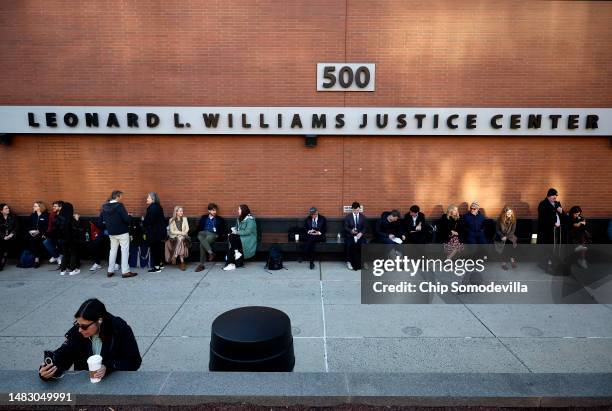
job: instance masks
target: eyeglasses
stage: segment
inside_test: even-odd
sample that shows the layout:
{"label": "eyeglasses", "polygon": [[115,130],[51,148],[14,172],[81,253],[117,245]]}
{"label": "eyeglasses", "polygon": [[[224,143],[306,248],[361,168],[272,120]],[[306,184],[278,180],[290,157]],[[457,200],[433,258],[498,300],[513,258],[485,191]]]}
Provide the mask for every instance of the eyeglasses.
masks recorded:
{"label": "eyeglasses", "polygon": [[88,329],[89,327],[95,323],[97,322],[95,321],[90,322],[92,323],[86,324],[81,324],[76,321],[75,320],[74,325],[79,327],[80,329],[84,331]]}

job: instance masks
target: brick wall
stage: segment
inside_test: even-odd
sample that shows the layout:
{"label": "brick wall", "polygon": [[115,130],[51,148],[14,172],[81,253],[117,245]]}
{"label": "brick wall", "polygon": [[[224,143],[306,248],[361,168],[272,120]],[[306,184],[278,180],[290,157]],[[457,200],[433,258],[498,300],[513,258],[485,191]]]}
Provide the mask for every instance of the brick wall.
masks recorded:
{"label": "brick wall", "polygon": [[[76,3],[33,1],[0,1],[0,104],[14,105],[351,106],[612,107],[612,2],[461,1],[216,1],[120,1]],[[506,203],[514,205],[521,216],[533,216],[548,187],[555,186],[565,207],[580,203],[587,216],[612,216],[612,146],[608,138],[394,137],[320,137],[316,149],[305,148],[301,137],[131,136],[90,136],[18,135],[9,147],[0,146],[0,172],[8,181],[0,191],[0,201],[8,201],[20,213],[27,213],[33,200],[67,199],[83,214],[94,214],[113,188],[126,191],[126,206],[135,214],[141,214],[146,191],[158,191],[168,214],[176,203],[184,205],[189,216],[202,213],[208,201],[216,201],[227,216],[239,202],[247,202],[258,216],[296,216],[316,204],[327,216],[340,216],[342,206],[359,199],[370,216],[395,206],[404,212],[415,201],[430,215],[437,215],[449,204],[478,200],[491,216]],[[315,63],[327,61],[373,62],[377,63],[376,93],[316,93]]]}

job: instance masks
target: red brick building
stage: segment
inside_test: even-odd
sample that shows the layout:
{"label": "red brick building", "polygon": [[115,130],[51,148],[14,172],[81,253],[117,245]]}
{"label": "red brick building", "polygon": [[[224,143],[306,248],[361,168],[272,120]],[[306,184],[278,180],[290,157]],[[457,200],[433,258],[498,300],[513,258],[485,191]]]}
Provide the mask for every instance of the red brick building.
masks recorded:
{"label": "red brick building", "polygon": [[[612,2],[458,1],[285,0],[272,1],[130,1],[84,2],[13,0],[0,3],[0,105],[145,106],[245,106],[392,107],[612,107]],[[219,204],[223,215],[233,214],[235,205],[246,202],[257,216],[281,217],[302,215],[313,204],[330,217],[342,215],[342,206],[360,200],[371,217],[390,207],[405,211],[415,202],[430,216],[439,215],[448,204],[478,200],[490,215],[496,215],[506,202],[516,207],[519,217],[533,217],[549,186],[558,188],[563,205],[581,204],[587,218],[612,216],[612,146],[609,137],[319,136],[317,148],[305,148],[303,136],[97,135],[17,134],[9,146],[0,146],[0,172],[4,177],[0,197],[22,215],[29,212],[33,200],[70,200],[81,214],[94,215],[113,189],[123,189],[128,210],[137,215],[143,210],[146,191],[158,191],[166,210],[182,203],[188,215],[200,215],[211,200]],[[318,62],[376,62],[376,92],[316,92],[315,71]]]}

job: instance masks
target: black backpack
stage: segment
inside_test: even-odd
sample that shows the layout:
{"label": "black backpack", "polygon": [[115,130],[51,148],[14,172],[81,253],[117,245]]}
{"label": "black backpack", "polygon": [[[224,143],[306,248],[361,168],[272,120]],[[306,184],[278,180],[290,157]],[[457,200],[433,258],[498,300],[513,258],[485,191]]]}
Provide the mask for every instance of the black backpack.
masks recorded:
{"label": "black backpack", "polygon": [[269,270],[279,270],[283,269],[283,259],[281,249],[277,246],[272,246],[269,251],[269,252],[265,268]]}

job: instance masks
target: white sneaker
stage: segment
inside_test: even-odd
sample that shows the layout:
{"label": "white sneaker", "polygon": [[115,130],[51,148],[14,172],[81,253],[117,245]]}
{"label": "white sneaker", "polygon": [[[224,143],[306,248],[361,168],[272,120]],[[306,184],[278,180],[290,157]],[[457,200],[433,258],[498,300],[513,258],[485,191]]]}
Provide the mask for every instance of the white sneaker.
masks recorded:
{"label": "white sneaker", "polygon": [[76,268],[76,269],[68,273],[69,277],[70,276],[76,275],[80,273],[80,269]]}
{"label": "white sneaker", "polygon": [[55,263],[58,259],[54,257],[52,257],[49,259],[49,263]]}
{"label": "white sneaker", "polygon": [[353,266],[352,266],[351,262],[346,262],[347,268],[350,270],[354,270]]}
{"label": "white sneaker", "polygon": [[102,268],[102,266],[96,263],[95,262],[89,270],[92,271],[96,271]]}
{"label": "white sneaker", "polygon": [[223,267],[224,272],[225,271],[229,271],[237,269],[236,268],[235,264],[228,264],[227,266]]}
{"label": "white sneaker", "polygon": [[61,277],[62,276],[66,275],[67,271],[65,270],[64,270],[60,272]]}
{"label": "white sneaker", "polygon": [[118,265],[117,262],[114,266],[113,272],[114,271],[119,271],[120,269],[119,263]]}
{"label": "white sneaker", "polygon": [[241,254],[238,250],[235,250],[235,260],[241,259],[239,258],[242,256],[242,252]]}

